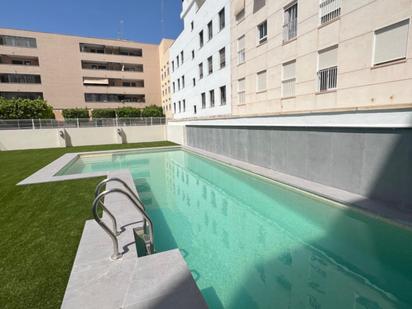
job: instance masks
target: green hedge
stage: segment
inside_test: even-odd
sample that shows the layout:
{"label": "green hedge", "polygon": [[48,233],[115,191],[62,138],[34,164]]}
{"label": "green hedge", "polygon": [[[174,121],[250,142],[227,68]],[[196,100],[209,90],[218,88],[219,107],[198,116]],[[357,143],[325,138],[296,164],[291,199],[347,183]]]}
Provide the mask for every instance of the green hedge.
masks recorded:
{"label": "green hedge", "polygon": [[153,105],[145,107],[142,111],[142,117],[164,117],[163,111],[162,107],[154,105]]}
{"label": "green hedge", "polygon": [[122,118],[128,118],[137,117],[141,117],[141,109],[130,107],[121,107],[116,110],[117,117]]}
{"label": "green hedge", "polygon": [[92,117],[95,118],[115,118],[116,116],[115,109],[93,109],[92,112]]}
{"label": "green hedge", "polygon": [[7,99],[0,97],[0,119],[54,119],[55,117],[53,112],[53,108],[43,99],[39,98],[34,100],[28,99],[19,98]]}
{"label": "green hedge", "polygon": [[64,118],[67,119],[83,118],[87,118],[87,120],[90,116],[89,115],[89,111],[85,108],[74,108],[70,109],[64,109],[62,112]]}

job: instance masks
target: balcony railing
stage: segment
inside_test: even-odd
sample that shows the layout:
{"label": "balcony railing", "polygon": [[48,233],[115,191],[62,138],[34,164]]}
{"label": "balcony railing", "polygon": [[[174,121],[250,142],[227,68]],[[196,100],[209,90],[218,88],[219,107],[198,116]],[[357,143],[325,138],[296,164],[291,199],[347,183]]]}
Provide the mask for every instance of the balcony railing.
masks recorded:
{"label": "balcony railing", "polygon": [[341,10],[341,0],[322,0],[320,4],[320,14],[321,24],[327,23],[328,22],[340,16]]}
{"label": "balcony railing", "polygon": [[331,90],[336,89],[337,85],[337,66],[336,66],[325,69],[319,70],[318,73],[318,90],[319,92],[323,92]]}
{"label": "balcony railing", "polygon": [[144,118],[116,118],[82,119],[81,118],[60,120],[50,119],[0,119],[0,130],[37,129],[69,128],[79,128],[102,127],[117,127],[140,126],[162,125],[166,123],[165,117],[146,117]]}

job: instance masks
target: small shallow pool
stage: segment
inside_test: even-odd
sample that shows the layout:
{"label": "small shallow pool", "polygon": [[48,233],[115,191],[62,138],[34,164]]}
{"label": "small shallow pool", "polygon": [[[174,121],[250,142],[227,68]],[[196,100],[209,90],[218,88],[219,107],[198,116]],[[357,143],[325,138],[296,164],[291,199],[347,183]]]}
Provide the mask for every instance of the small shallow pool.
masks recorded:
{"label": "small shallow pool", "polygon": [[155,232],[155,246],[158,251],[179,248],[210,308],[412,308],[412,232],[328,201],[257,176],[181,150],[149,152],[130,152],[81,157],[60,171],[63,175],[129,168],[137,188],[154,222]]}

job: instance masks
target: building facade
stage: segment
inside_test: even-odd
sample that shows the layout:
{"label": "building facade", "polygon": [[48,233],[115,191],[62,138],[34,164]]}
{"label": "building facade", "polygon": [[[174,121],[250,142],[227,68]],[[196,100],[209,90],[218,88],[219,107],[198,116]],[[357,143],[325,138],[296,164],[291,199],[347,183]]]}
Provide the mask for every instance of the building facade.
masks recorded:
{"label": "building facade", "polygon": [[172,100],[170,107],[174,119],[185,119],[203,117],[213,117],[231,114],[230,64],[230,0],[225,0],[183,0],[181,16],[185,27],[170,49],[171,81]]}
{"label": "building facade", "polygon": [[161,89],[161,97],[162,107],[166,118],[171,118],[173,114],[171,110],[171,97],[170,74],[170,64],[169,60],[170,56],[169,50],[171,45],[173,44],[173,40],[165,39],[161,41],[159,48],[160,69]]}
{"label": "building facade", "polygon": [[394,109],[412,106],[412,33],[410,29],[412,12],[412,1],[388,1],[382,0],[370,1],[314,0],[297,1],[233,0],[231,14],[232,108],[232,115],[238,116],[345,111],[364,109]]}
{"label": "building facade", "polygon": [[154,104],[161,105],[160,64],[159,45],[149,44],[120,40],[110,40],[26,31],[6,29],[0,29],[0,95],[4,97],[21,97],[32,98],[43,97],[54,109],[58,117],[62,108],[111,108],[121,106],[143,107]]}

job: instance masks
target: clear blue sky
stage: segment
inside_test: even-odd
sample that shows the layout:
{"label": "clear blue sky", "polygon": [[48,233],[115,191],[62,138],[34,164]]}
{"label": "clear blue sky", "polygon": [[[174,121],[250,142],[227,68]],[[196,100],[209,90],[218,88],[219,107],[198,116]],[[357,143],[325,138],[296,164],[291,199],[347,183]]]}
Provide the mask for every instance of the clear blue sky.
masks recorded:
{"label": "clear blue sky", "polygon": [[[67,34],[104,38],[117,38],[120,27],[120,21],[123,20],[123,39],[152,43],[158,43],[162,37],[175,39],[182,29],[182,23],[179,16],[181,8],[181,0],[9,0],[2,3],[1,8],[0,27]],[[163,26],[161,22],[162,18],[161,1],[164,5]]]}

